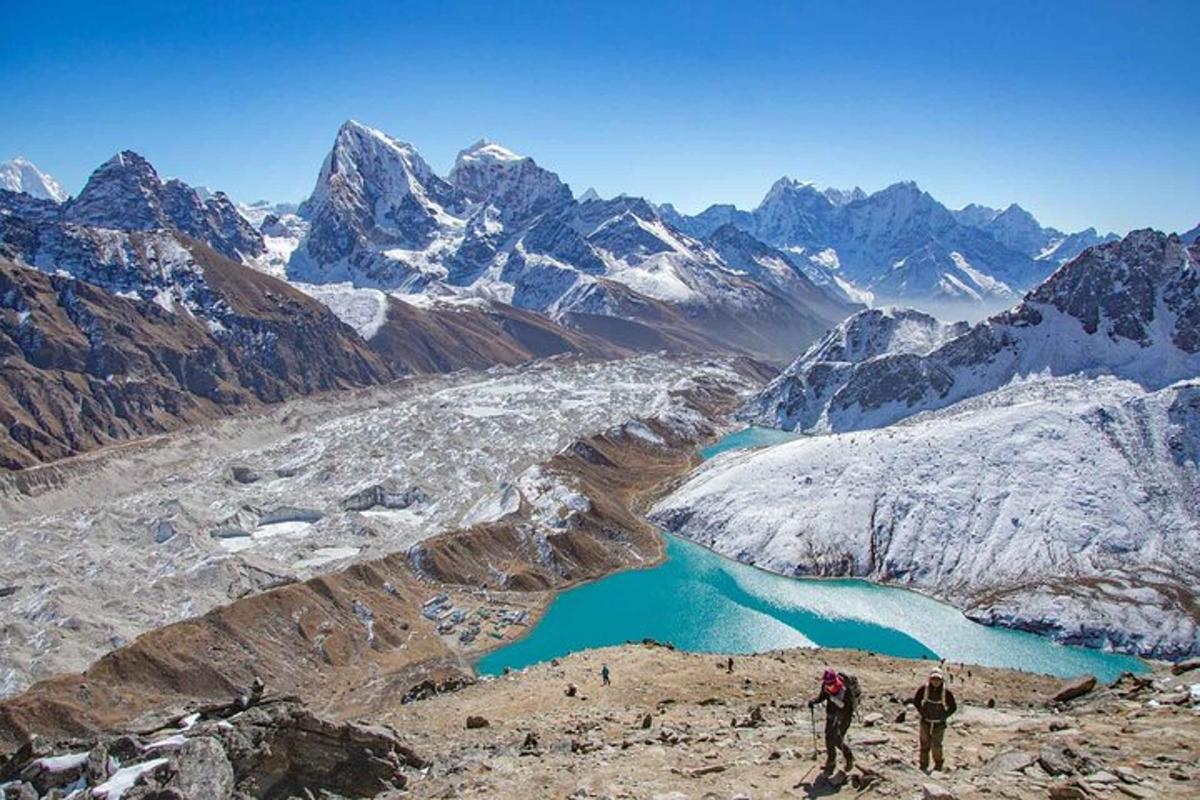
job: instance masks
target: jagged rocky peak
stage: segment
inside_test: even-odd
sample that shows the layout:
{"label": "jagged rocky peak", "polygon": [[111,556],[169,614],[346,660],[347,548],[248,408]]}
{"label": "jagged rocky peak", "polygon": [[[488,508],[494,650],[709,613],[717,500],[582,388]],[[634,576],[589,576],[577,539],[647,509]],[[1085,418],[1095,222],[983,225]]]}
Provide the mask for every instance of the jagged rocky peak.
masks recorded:
{"label": "jagged rocky peak", "polygon": [[571,202],[573,198],[570,189],[555,173],[540,166],[531,158],[519,155],[486,139],[482,139],[459,153],[449,176],[452,183],[473,201],[490,203],[498,208],[506,222],[523,221],[551,209]]}
{"label": "jagged rocky peak", "polygon": [[127,150],[115,155],[94,171],[80,193],[69,205],[67,216],[73,222],[117,229],[150,229],[161,226],[164,215],[160,196],[164,187],[158,173],[147,160],[135,152]]}
{"label": "jagged rocky peak", "polygon": [[466,206],[465,199],[458,189],[437,175],[412,146],[351,119],[338,128],[333,147],[323,163],[312,196],[301,206],[301,214],[311,219],[311,227],[304,248],[305,255],[318,265],[328,265],[348,257],[360,248],[381,247],[424,248],[451,219]]}
{"label": "jagged rocky peak", "polygon": [[834,401],[844,385],[851,380],[858,365],[887,357],[923,356],[968,331],[966,322],[948,324],[920,311],[908,308],[886,307],[865,309],[848,317],[807,350],[739,411],[739,417],[753,423],[789,429],[807,429],[818,423],[825,408]]}
{"label": "jagged rocky peak", "polygon": [[793,366],[821,362],[843,362],[854,363],[888,353],[927,353],[946,341],[965,332],[969,328],[965,322],[945,323],[930,315],[911,308],[887,307],[866,309],[847,318],[797,360]]}
{"label": "jagged rocky peak", "polygon": [[760,204],[760,208],[790,197],[800,196],[821,197],[833,205],[833,200],[823,192],[819,191],[812,182],[785,176],[777,180],[769,189]]}
{"label": "jagged rocky peak", "polygon": [[1187,246],[1177,235],[1144,229],[1131,232],[1121,240],[1093,247],[1059,270],[1030,294],[1012,316],[1023,322],[1042,322],[1038,305],[1050,306],[1077,319],[1087,334],[1101,333],[1115,342],[1125,338],[1147,348],[1167,341],[1188,354],[1200,353],[1200,245]]}
{"label": "jagged rocky peak", "polygon": [[961,209],[953,212],[956,219],[963,224],[973,227],[984,227],[1000,214],[1000,210],[979,204],[971,203]]}
{"label": "jagged rocky peak", "polygon": [[831,187],[826,188],[823,193],[827,199],[835,205],[841,206],[853,202],[865,199],[868,195],[858,186],[848,190]]}
{"label": "jagged rocky peak", "polygon": [[67,199],[67,195],[54,178],[38,169],[35,165],[22,156],[18,156],[0,164],[0,188],[8,191],[24,193],[36,198],[61,203]]}
{"label": "jagged rocky peak", "polygon": [[150,162],[135,152],[126,150],[109,159],[94,172],[79,195],[64,206],[65,221],[84,225],[121,230],[144,230],[167,229],[178,231],[208,244],[227,257],[239,260],[260,255],[265,249],[262,236],[222,192],[201,194],[182,180],[173,178],[164,182]]}

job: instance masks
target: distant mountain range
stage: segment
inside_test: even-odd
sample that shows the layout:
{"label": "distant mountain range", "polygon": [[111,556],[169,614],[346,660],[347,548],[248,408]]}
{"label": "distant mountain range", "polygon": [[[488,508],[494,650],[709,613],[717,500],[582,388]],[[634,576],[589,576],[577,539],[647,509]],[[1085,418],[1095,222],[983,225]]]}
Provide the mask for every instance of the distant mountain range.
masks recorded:
{"label": "distant mountain range", "polygon": [[[224,193],[162,177],[141,155],[125,150],[100,166],[75,198],[23,158],[0,166],[0,252],[13,292],[0,305],[11,401],[5,413],[13,445],[5,463],[20,466],[206,415],[337,386],[377,382],[404,374],[511,363],[565,352],[609,356],[649,350],[738,352],[783,365],[863,305],[898,299],[933,311],[979,317],[995,303],[1011,304],[1074,252],[1103,238],[1091,231],[1068,235],[1041,227],[1021,208],[948,210],[910,182],[876,192],[823,190],[788,179],[779,180],[754,212],[719,205],[691,218],[636,197],[601,198],[592,190],[579,197],[549,169],[492,142],[481,141],[460,152],[449,174],[439,177],[410,145],[351,120],[338,129],[310,197],[300,204],[235,203]],[[21,293],[50,297],[65,292],[97,310],[110,301],[127,316],[118,335],[72,317],[82,350],[65,362],[46,357],[45,345],[66,334],[62,321],[22,304]],[[160,312],[199,327],[187,334],[222,380],[197,384],[198,368],[162,337]],[[153,373],[160,385],[151,399],[130,402],[132,386]],[[310,377],[296,374],[301,354],[319,351],[322,368]],[[69,409],[82,402],[90,412],[74,419]],[[55,401],[46,393],[51,383],[66,392]],[[48,285],[29,268],[55,276]],[[70,380],[38,370],[67,370]],[[278,328],[290,314],[299,324]],[[146,331],[128,320],[146,318]]]}
{"label": "distant mountain range", "polygon": [[727,239],[723,256],[712,242],[697,240],[668,225],[650,202],[637,198],[576,201],[570,189],[552,171],[485,140],[461,152],[447,178],[439,177],[411,146],[353,121],[341,127],[311,194],[297,215],[308,222],[285,266],[288,279],[311,284],[342,282],[409,295],[484,297],[541,313],[571,327],[618,336],[635,346],[659,341],[663,334],[776,359],[819,334],[851,310],[851,302],[816,285],[785,255],[748,241],[754,252],[731,252],[738,244]]}
{"label": "distant mountain range", "polygon": [[818,189],[811,184],[787,178],[776,181],[757,208],[747,212],[728,205],[716,205],[693,217],[681,215],[668,205],[659,207],[665,218],[681,230],[704,237],[722,225],[732,225],[806,263],[806,273],[817,282],[837,284],[848,296],[876,305],[899,304],[921,309],[949,319],[975,319],[1013,304],[1026,291],[1089,246],[1116,238],[1114,234],[1100,235],[1093,228],[1069,235],[1040,225],[1032,215],[1015,204],[1002,211],[974,205],[952,212],[912,182],[899,183],[870,195],[857,188],[852,190]]}

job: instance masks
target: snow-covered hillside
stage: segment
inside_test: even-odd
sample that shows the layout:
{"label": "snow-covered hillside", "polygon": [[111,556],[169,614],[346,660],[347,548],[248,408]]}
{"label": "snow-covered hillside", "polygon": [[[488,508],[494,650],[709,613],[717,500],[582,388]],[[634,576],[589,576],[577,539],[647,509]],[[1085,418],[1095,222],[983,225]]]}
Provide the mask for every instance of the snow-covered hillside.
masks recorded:
{"label": "snow-covered hillside", "polygon": [[891,307],[866,309],[849,317],[809,349],[775,378],[739,412],[739,417],[751,423],[790,430],[811,428],[819,424],[821,413],[833,397],[851,377],[856,364],[884,355],[895,354],[924,355],[967,330],[967,323],[945,324],[931,316],[915,310]]}
{"label": "snow-covered hillside", "polygon": [[747,420],[815,433],[776,447],[719,457],[654,508],[654,521],[727,554],[788,574],[858,575],[912,586],[951,601],[980,619],[1049,633],[1063,640],[1169,657],[1200,653],[1196,588],[1200,581],[1200,244],[1186,248],[1175,235],[1137,230],[1120,241],[1094,247],[1060,269],[1016,307],[963,332],[914,312],[862,311],[813,347],[743,409]]}
{"label": "snow-covered hillside", "polygon": [[0,188],[8,191],[26,193],[36,198],[60,203],[66,200],[68,196],[55,179],[42,171],[22,156],[18,156],[13,159],[0,163]]}
{"label": "snow-covered hillside", "polygon": [[[1200,246],[1185,247],[1178,237],[1147,230],[1131,232],[1125,239],[1092,248],[1059,270],[1015,308],[980,323],[925,353],[909,347],[896,352],[853,351],[857,360],[817,347],[805,354],[747,407],[747,416],[760,423],[812,431],[841,431],[876,427],[996,389],[1017,377],[1033,375],[1110,374],[1132,380],[1153,390],[1200,373]],[[863,316],[842,326],[854,330],[866,323],[877,325],[885,319]]]}
{"label": "snow-covered hillside", "polygon": [[1074,378],[1024,380],[948,409],[901,424],[851,433],[806,437],[762,450],[728,454],[713,460],[653,510],[653,521],[725,554],[784,574],[853,575],[906,585],[948,600],[978,619],[1044,632],[1063,640],[1169,657],[1200,653],[1200,639],[1194,607],[1200,565],[1200,382],[1182,383],[1147,394],[1131,381]]}

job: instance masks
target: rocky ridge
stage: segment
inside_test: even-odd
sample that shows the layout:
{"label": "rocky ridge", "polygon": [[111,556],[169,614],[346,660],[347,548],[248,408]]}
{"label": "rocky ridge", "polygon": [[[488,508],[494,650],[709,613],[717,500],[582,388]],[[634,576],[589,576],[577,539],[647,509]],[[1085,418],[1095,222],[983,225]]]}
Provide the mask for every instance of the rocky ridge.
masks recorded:
{"label": "rocky ridge", "polygon": [[[789,429],[841,431],[875,427],[991,391],[1015,379],[1035,375],[1107,374],[1130,380],[1153,390],[1200,374],[1200,248],[1186,245],[1176,236],[1145,230],[1086,251],[1029,293],[1019,306],[980,323],[924,353],[903,348],[893,352],[864,351],[852,359],[825,360],[821,343],[800,357],[779,380],[753,401],[751,415]],[[846,322],[842,328],[864,326],[877,318],[872,312]]]}
{"label": "rocky ridge", "polygon": [[168,431],[187,424],[313,392],[367,385],[389,379],[395,374],[325,307],[282,283],[237,266],[198,242],[130,233],[128,245],[162,249],[185,270],[186,279],[172,284],[172,303],[205,307],[205,316],[170,313],[160,302],[122,297],[83,280],[48,274],[0,259],[0,354],[5,359],[0,379],[5,389],[0,405],[6,434],[0,442],[1,468],[18,469],[130,438]]}

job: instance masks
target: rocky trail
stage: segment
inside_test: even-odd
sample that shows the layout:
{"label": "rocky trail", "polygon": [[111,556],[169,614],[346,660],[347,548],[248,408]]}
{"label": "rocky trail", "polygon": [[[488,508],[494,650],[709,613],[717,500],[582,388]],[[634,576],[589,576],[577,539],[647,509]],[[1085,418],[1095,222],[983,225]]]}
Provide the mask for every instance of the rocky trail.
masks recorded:
{"label": "rocky trail", "polygon": [[[736,658],[732,674],[721,655],[681,653],[656,642],[580,653],[413,703],[394,695],[354,721],[334,721],[255,684],[239,697],[124,735],[53,742],[37,739],[0,763],[0,796],[7,798],[233,799],[246,797],[397,798],[748,798],[885,797],[942,800],[980,798],[1083,800],[1090,798],[1194,798],[1200,788],[1200,663],[1123,678],[1109,686],[1074,683],[1014,671],[945,664],[960,706],[946,736],[946,771],[925,774],[916,767],[916,713],[902,702],[921,684],[931,664],[851,651],[790,650]],[[813,722],[805,705],[827,663],[860,678],[864,701],[848,738],[858,761],[851,772],[822,776],[814,753]],[[612,686],[600,685],[600,666],[611,668]]]}

